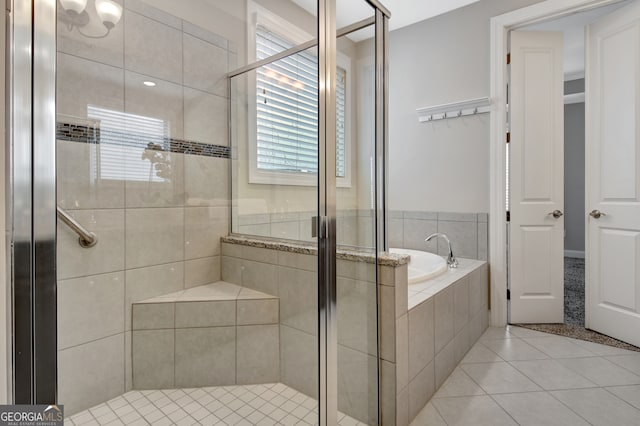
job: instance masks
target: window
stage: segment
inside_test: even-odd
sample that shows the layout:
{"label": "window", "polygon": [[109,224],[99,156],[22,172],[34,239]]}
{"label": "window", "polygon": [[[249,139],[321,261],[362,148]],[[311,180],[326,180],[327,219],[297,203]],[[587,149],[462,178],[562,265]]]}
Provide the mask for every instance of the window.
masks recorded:
{"label": "window", "polygon": [[[254,183],[270,183],[296,185],[315,185],[318,171],[318,58],[310,49],[276,61],[259,68],[256,72],[255,133],[251,148],[253,154],[250,181]],[[349,170],[348,109],[347,101],[349,92],[348,81],[349,63],[341,57],[337,71],[336,90],[337,130],[336,175],[340,186],[350,186]],[[283,37],[282,25],[273,24],[274,16],[262,21],[258,18],[255,29],[255,60],[265,59],[296,45],[294,33]],[[291,31],[291,27],[287,24],[286,29]]]}
{"label": "window", "polygon": [[166,151],[146,149],[150,146],[167,149],[170,139],[170,130],[169,125],[165,120],[112,110],[100,107],[89,105],[87,113],[88,118],[99,122],[100,136],[99,149],[91,160],[92,175],[102,180],[117,180],[159,182],[166,182],[170,176],[170,153]]}

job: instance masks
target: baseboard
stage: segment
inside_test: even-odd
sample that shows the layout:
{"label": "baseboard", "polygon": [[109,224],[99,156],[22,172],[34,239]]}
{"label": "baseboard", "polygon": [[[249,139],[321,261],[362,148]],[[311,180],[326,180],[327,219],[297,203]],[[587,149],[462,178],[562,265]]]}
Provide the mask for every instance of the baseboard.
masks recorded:
{"label": "baseboard", "polygon": [[569,250],[564,250],[564,255],[565,257],[578,258],[584,259],[585,257],[585,251]]}

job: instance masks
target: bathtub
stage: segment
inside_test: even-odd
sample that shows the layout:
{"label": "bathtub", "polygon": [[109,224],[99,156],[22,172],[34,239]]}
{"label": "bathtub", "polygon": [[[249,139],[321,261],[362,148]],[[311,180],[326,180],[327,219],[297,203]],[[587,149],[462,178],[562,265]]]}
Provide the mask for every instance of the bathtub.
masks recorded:
{"label": "bathtub", "polygon": [[433,278],[443,273],[447,270],[446,260],[438,255],[427,252],[415,250],[395,248],[391,248],[389,253],[408,255],[411,257],[408,266],[408,285],[419,283]]}

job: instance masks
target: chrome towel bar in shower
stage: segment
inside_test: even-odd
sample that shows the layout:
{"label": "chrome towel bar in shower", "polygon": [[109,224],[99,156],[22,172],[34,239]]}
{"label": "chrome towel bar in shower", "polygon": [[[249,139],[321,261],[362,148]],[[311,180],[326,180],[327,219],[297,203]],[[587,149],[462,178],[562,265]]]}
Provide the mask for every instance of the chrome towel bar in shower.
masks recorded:
{"label": "chrome towel bar in shower", "polygon": [[97,244],[98,240],[97,236],[94,233],[87,230],[64,210],[61,207],[57,206],[57,216],[67,225],[75,232],[79,235],[78,241],[79,245],[84,248],[89,248],[94,246]]}

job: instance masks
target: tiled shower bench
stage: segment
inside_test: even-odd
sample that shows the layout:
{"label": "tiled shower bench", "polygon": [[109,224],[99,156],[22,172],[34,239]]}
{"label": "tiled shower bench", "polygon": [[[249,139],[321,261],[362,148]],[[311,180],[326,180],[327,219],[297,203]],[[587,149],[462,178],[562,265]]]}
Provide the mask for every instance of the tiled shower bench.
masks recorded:
{"label": "tiled shower bench", "polygon": [[152,389],[181,388],[226,385],[271,383],[279,381],[279,299],[274,296],[226,282],[221,281],[133,303],[132,308],[132,368],[134,389]]}

